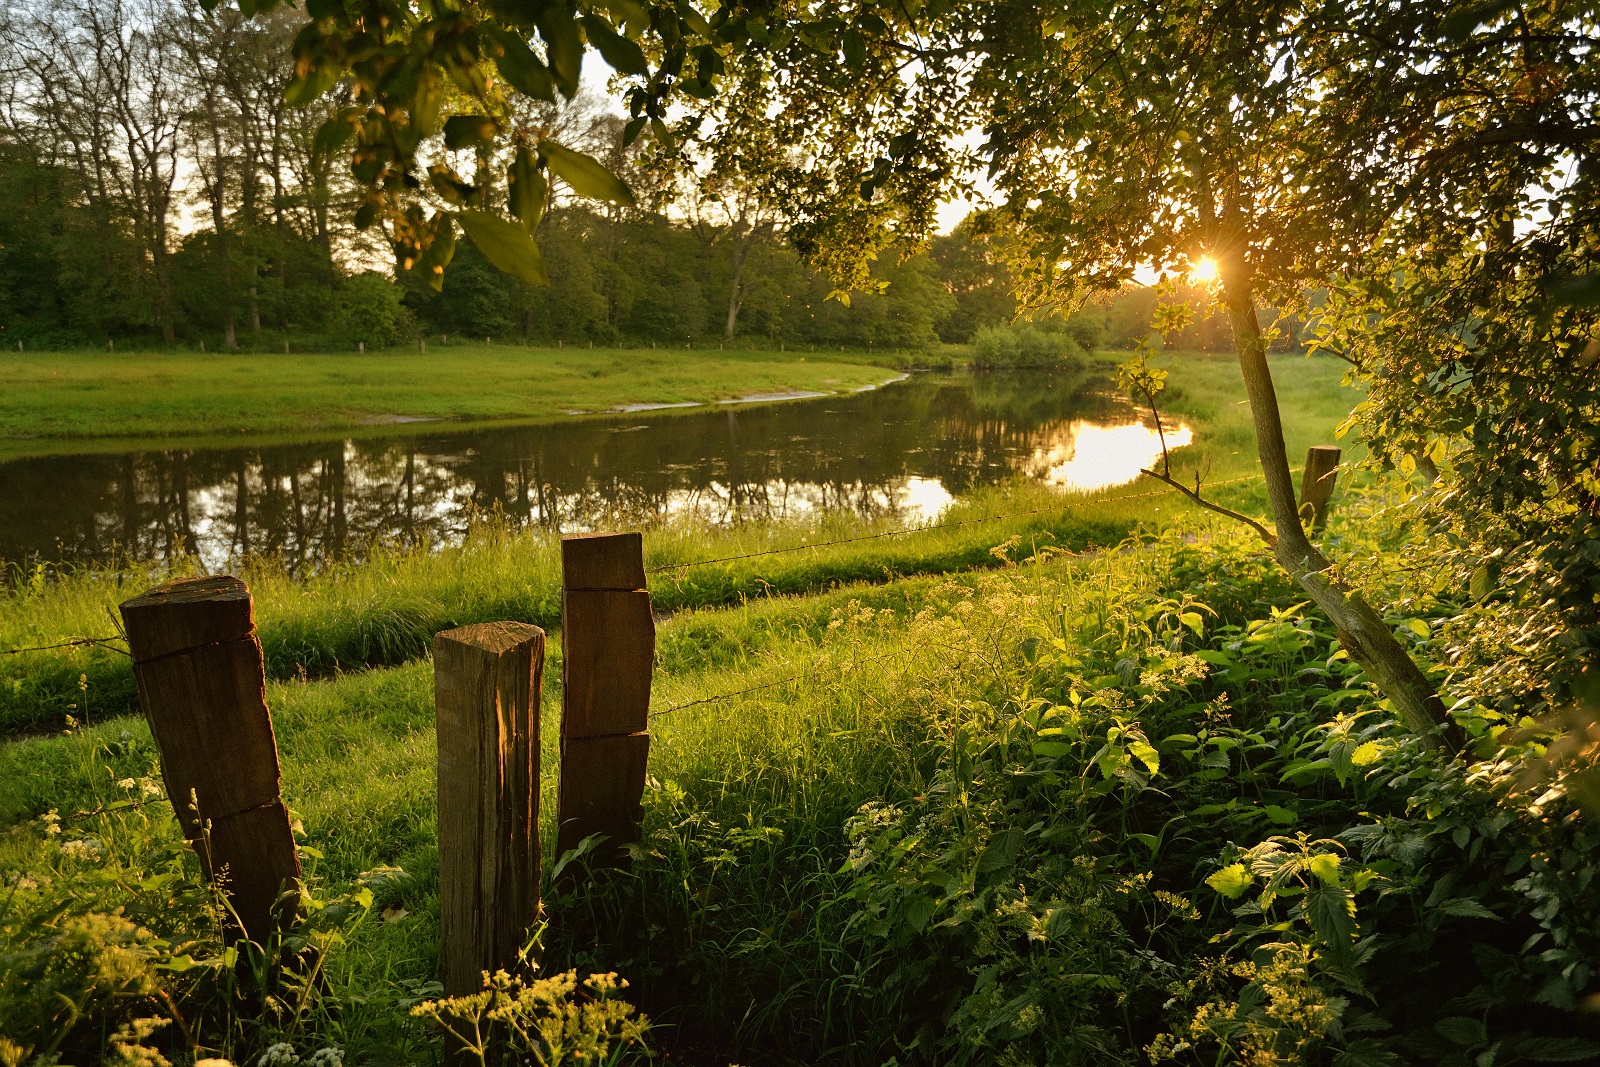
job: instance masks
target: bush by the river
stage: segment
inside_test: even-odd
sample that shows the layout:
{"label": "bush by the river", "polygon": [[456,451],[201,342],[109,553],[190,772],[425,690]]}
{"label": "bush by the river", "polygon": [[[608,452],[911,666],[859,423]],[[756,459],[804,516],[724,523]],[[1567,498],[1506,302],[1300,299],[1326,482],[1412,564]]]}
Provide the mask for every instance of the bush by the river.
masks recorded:
{"label": "bush by the river", "polygon": [[1074,336],[1065,332],[1047,331],[1030,325],[985,327],[976,332],[972,345],[972,361],[974,366],[985,369],[1000,368],[1039,368],[1064,366],[1084,355],[1084,348]]}

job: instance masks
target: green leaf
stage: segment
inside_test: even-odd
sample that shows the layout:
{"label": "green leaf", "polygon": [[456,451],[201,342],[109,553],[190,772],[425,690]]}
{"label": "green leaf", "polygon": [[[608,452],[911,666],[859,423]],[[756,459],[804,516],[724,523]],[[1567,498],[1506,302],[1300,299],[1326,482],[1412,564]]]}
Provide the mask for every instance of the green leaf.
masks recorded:
{"label": "green leaf", "polygon": [[541,36],[546,43],[549,66],[553,74],[556,85],[569,100],[577,94],[580,79],[583,47],[573,13],[562,4],[548,3],[541,6],[535,20]]}
{"label": "green leaf", "polygon": [[1151,776],[1155,776],[1159,769],[1159,755],[1156,749],[1145,740],[1134,738],[1129,741],[1127,748],[1128,753],[1142,762]]}
{"label": "green leaf", "polygon": [[442,212],[435,215],[431,223],[432,238],[419,259],[415,268],[434,291],[442,291],[444,271],[453,257],[456,240],[452,217],[447,213]]}
{"label": "green leaf", "polygon": [[1214,873],[1205,880],[1208,886],[1228,899],[1238,899],[1253,884],[1253,876],[1243,863],[1234,863]]}
{"label": "green leaf", "polygon": [[1406,621],[1405,626],[1408,629],[1419,638],[1425,640],[1429,638],[1431,634],[1430,628],[1425,620],[1413,618]]}
{"label": "green leaf", "polygon": [[1516,1052],[1524,1058],[1538,1062],[1577,1062],[1591,1059],[1600,1055],[1600,1044],[1578,1037],[1543,1037],[1529,1036],[1521,1039],[1516,1046]]}
{"label": "green leaf", "polygon": [[607,63],[620,73],[634,75],[648,75],[649,69],[645,57],[638,44],[620,35],[600,17],[586,14],[582,19],[584,29],[590,43],[596,48]]}
{"label": "green leaf", "polygon": [[444,140],[447,148],[454,150],[491,144],[498,130],[498,126],[494,119],[479,115],[458,115],[448,118],[444,124]]}
{"label": "green leaf", "polygon": [[1179,620],[1181,624],[1189,628],[1198,636],[1203,636],[1204,629],[1203,618],[1198,612],[1184,612],[1179,615]]}
{"label": "green leaf", "polygon": [[512,214],[522,222],[524,228],[530,231],[537,227],[546,204],[549,184],[542,171],[538,169],[532,156],[526,147],[519,146],[512,164],[508,171],[509,201]]}
{"label": "green leaf", "polygon": [[1273,824],[1281,826],[1291,825],[1298,821],[1299,816],[1292,810],[1273,804],[1266,804],[1261,809]]}
{"label": "green leaf", "polygon": [[842,47],[846,63],[852,70],[859,71],[866,66],[866,41],[862,34],[853,27],[848,27],[843,34]]}
{"label": "green leaf", "polygon": [[676,151],[675,140],[666,124],[658,118],[650,118],[650,125],[652,134],[665,151],[671,153]]}
{"label": "green leaf", "polygon": [[629,121],[624,127],[622,141],[624,147],[632,147],[649,120],[641,115]]}
{"label": "green leaf", "polygon": [[549,69],[520,37],[504,29],[495,29],[490,32],[503,53],[496,58],[496,66],[503,78],[520,93],[532,98],[555,103],[555,84]]}
{"label": "green leaf", "polygon": [[591,199],[607,201],[630,207],[634,206],[635,200],[627,185],[596,160],[589,156],[566,148],[552,141],[544,141],[538,147],[550,169],[561,178],[578,194]]}
{"label": "green leaf", "polygon": [[285,103],[292,107],[303,107],[310,104],[319,98],[331,88],[337,79],[339,71],[338,66],[330,59],[324,59],[313,65],[304,74],[296,76],[288,85],[284,95]]}
{"label": "green leaf", "polygon": [[1350,759],[1351,765],[1358,768],[1368,766],[1378,761],[1384,752],[1384,747],[1379,741],[1367,741],[1358,746],[1351,754]]}
{"label": "green leaf", "polygon": [[1354,895],[1349,889],[1336,885],[1318,884],[1308,889],[1301,905],[1303,915],[1320,938],[1337,951],[1348,950],[1356,932]]}
{"label": "green leaf", "polygon": [[538,286],[548,285],[548,281],[537,244],[521,226],[507,221],[487,212],[469,209],[458,212],[456,217],[479,250],[501,271]]}
{"label": "green leaf", "polygon": [[1464,1017],[1447,1017],[1438,1021],[1434,1027],[1435,1031],[1453,1043],[1470,1048],[1486,1044],[1488,1039],[1486,1027],[1480,1020]]}
{"label": "green leaf", "polygon": [[1033,755],[1049,758],[1054,758],[1066,755],[1073,749],[1070,744],[1058,742],[1040,742],[1033,743],[1032,749]]}
{"label": "green leaf", "polygon": [[1339,881],[1340,859],[1337,855],[1330,853],[1323,853],[1312,856],[1308,862],[1307,867],[1314,876],[1327,885],[1337,885]]}
{"label": "green leaf", "polygon": [[326,159],[330,157],[351,138],[354,128],[349,116],[343,111],[326,119],[317,129],[313,142],[313,155]]}
{"label": "green leaf", "polygon": [[1494,591],[1496,584],[1496,577],[1492,568],[1487,564],[1483,564],[1474,569],[1470,579],[1469,593],[1476,600],[1482,600]]}
{"label": "green leaf", "polygon": [[1022,845],[1023,833],[1016,829],[1008,829],[995,835],[981,854],[977,866],[978,873],[985,874],[1013,866]]}

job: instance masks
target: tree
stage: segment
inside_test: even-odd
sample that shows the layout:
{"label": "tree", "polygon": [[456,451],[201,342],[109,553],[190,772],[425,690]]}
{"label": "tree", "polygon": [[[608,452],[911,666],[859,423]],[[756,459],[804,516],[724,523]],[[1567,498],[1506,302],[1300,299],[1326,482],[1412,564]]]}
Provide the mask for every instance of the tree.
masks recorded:
{"label": "tree", "polygon": [[[1534,507],[1566,494],[1567,510],[1594,516],[1594,385],[1581,375],[1595,319],[1572,301],[1600,303],[1587,258],[1594,244],[1593,191],[1595,18],[1585,5],[1557,2],[1534,11],[1501,2],[1416,5],[1315,0],[1012,3],[839,8],[845,58],[774,27],[738,61],[739,84],[762,102],[712,107],[713,120],[753,114],[814,144],[828,163],[804,179],[774,171],[802,220],[795,232],[831,247],[844,278],[897,226],[916,235],[932,179],[928,141],[965,124],[987,135],[974,154],[1005,201],[984,223],[1003,242],[1026,311],[1069,310],[1089,294],[1121,290],[1139,264],[1181,278],[1204,256],[1218,263],[1217,302],[1228,317],[1253,413],[1273,525],[1254,524],[1281,563],[1337,625],[1346,644],[1413,730],[1460,742],[1432,687],[1373,609],[1343,581],[1299,522],[1258,309],[1310,310],[1316,289],[1335,287],[1323,320],[1327,339],[1379,385],[1367,414],[1383,445],[1470,458],[1463,489],[1486,491],[1497,515],[1502,501]],[[1560,556],[1568,599],[1592,604],[1600,582],[1577,563],[1600,549],[1592,524],[1568,530]],[[1507,535],[1551,537],[1526,520],[1510,522]],[[1209,507],[1201,492],[1163,471],[1152,472]],[[735,140],[747,134],[723,121],[715,136]],[[1410,332],[1409,349],[1388,349],[1395,332]],[[1417,404],[1432,405],[1433,419],[1410,416]],[[1578,643],[1600,645],[1593,627]]]}

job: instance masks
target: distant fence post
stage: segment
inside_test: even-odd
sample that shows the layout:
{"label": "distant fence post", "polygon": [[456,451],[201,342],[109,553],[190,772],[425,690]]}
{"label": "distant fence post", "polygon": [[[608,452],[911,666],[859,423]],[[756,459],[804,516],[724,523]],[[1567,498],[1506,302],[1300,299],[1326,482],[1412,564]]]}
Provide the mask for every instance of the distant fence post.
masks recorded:
{"label": "distant fence post", "polygon": [[[288,814],[280,793],[280,767],[265,692],[264,661],[254,625],[252,599],[245,583],[230,575],[181,580],[161,585],[120,604],[143,708],[157,744],[165,786],[185,835],[198,854],[208,879],[222,878],[224,890],[245,936],[264,945],[272,931],[293,919],[295,898],[282,895],[298,885],[301,873]],[[230,940],[240,933],[228,922]]]}
{"label": "distant fence post", "polygon": [[1325,526],[1331,497],[1336,484],[1337,470],[1341,456],[1341,448],[1334,446],[1312,446],[1308,451],[1302,479],[1300,510],[1303,524],[1306,520],[1306,508],[1311,508],[1310,524],[1313,529],[1320,530]]}
{"label": "distant fence post", "polygon": [[637,841],[649,746],[648,720],[655,634],[650,598],[645,586],[641,535],[637,533],[575,535],[563,538],[563,707],[557,851],[564,854],[593,833],[608,837],[587,862],[597,865],[620,865],[625,859],[624,845]]}
{"label": "distant fence post", "polygon": [[437,723],[441,975],[446,996],[468,995],[480,991],[482,971],[516,970],[519,954],[537,920],[539,904],[539,713],[546,635],[539,627],[513,621],[471,625],[435,635],[434,670]]}

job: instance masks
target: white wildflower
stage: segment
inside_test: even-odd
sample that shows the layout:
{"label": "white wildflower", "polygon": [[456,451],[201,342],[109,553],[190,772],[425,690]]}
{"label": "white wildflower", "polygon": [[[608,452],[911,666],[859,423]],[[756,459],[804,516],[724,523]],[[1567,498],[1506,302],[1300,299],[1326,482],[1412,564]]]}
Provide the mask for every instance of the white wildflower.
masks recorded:
{"label": "white wildflower", "polygon": [[52,809],[39,817],[39,821],[43,824],[45,834],[58,834],[61,832],[60,821],[60,817],[56,809]]}
{"label": "white wildflower", "polygon": [[285,1042],[279,1042],[268,1047],[258,1059],[256,1067],[288,1067],[301,1062],[292,1044]]}
{"label": "white wildflower", "polygon": [[141,795],[146,798],[157,798],[161,796],[163,791],[161,785],[149,777],[144,777],[139,780]]}
{"label": "white wildflower", "polygon": [[344,1056],[344,1050],[335,1046],[329,1046],[320,1049],[313,1053],[308,1062],[313,1067],[342,1067]]}
{"label": "white wildflower", "polygon": [[88,861],[98,858],[102,852],[102,844],[96,839],[90,838],[65,841],[61,847],[63,855],[75,860]]}
{"label": "white wildflower", "polygon": [[119,780],[116,783],[117,787],[124,790],[132,790],[136,788],[138,784],[136,780],[130,777]]}

